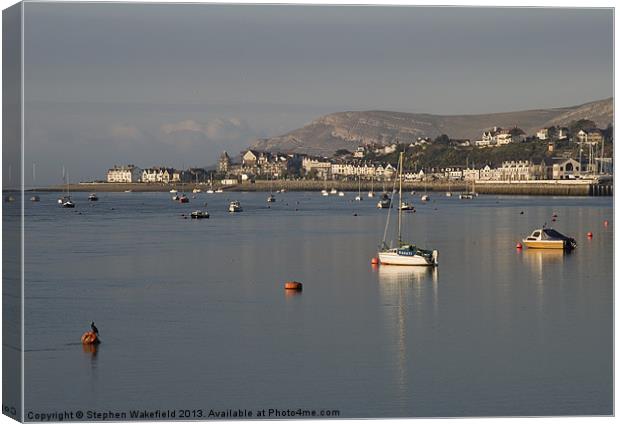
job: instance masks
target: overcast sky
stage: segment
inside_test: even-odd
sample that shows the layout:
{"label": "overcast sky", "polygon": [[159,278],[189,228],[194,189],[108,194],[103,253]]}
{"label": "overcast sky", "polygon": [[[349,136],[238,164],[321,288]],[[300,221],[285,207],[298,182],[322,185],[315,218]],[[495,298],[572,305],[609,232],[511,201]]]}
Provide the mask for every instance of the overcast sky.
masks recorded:
{"label": "overcast sky", "polygon": [[[294,6],[25,3],[25,132],[27,169],[36,161],[38,184],[60,183],[62,165],[68,167],[72,181],[104,178],[106,168],[115,164],[134,163],[142,167],[164,164],[180,167],[212,165],[224,148],[234,155],[257,138],[282,134],[331,111],[376,109],[444,114],[467,114],[567,106],[613,96],[613,17],[611,9],[546,9]],[[26,185],[33,179],[26,171]]]}

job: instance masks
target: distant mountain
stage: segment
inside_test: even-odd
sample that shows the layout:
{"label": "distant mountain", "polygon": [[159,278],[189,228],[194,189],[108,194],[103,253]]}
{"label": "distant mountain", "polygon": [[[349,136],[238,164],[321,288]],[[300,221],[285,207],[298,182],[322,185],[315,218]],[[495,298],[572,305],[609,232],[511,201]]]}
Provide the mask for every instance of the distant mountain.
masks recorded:
{"label": "distant mountain", "polygon": [[606,99],[571,107],[473,115],[455,115],[449,116],[382,111],[340,112],[323,116],[303,127],[280,136],[259,140],[252,145],[253,149],[276,152],[303,153],[317,155],[330,155],[339,149],[354,149],[360,145],[376,143],[383,144],[394,142],[408,143],[422,136],[434,138],[442,134],[446,134],[453,138],[477,140],[484,130],[494,127],[519,127],[532,136],[539,128],[556,125],[564,126],[575,120],[590,119],[602,128],[613,122],[613,98]]}

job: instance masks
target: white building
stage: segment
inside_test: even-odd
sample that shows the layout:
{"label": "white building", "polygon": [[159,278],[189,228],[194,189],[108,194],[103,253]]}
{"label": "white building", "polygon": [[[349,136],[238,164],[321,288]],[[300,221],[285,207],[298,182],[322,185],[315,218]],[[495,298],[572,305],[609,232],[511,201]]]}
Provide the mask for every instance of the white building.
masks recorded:
{"label": "white building", "polygon": [[142,173],[140,169],[134,165],[128,165],[126,166],[115,166],[109,169],[107,173],[107,182],[112,183],[133,183],[140,182]]}
{"label": "white building", "polygon": [[550,138],[549,129],[550,128],[543,128],[539,130],[538,130],[536,134],[537,138],[540,140],[546,140]]}
{"label": "white building", "polygon": [[552,179],[568,179],[575,178],[581,175],[581,167],[578,161],[573,159],[555,158],[552,163]]}
{"label": "white building", "polygon": [[531,161],[519,160],[521,161],[504,161],[499,169],[500,179],[506,181],[523,181],[532,179],[530,173]]}
{"label": "white building", "polygon": [[480,170],[467,168],[463,170],[463,179],[467,181],[472,181],[479,180],[480,178]]}
{"label": "white building", "polygon": [[332,163],[326,160],[320,160],[307,157],[302,158],[302,167],[306,173],[315,172],[318,177],[323,178],[330,178],[332,174],[331,172],[332,168]]}

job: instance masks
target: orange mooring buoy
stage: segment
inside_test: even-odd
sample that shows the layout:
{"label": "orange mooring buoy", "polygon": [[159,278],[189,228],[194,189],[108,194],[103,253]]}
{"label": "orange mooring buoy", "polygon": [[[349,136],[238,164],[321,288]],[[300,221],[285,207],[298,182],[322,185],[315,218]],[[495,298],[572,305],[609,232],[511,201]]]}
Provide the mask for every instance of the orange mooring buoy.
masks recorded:
{"label": "orange mooring buoy", "polygon": [[82,335],[81,340],[82,344],[88,345],[101,343],[100,342],[96,333],[92,331],[88,331]]}
{"label": "orange mooring buoy", "polygon": [[593,233],[592,232],[588,232],[587,235],[588,238],[592,238],[593,237]]}
{"label": "orange mooring buoy", "polygon": [[518,242],[516,245],[517,250],[518,249],[522,249],[523,245],[522,247],[522,243]]}
{"label": "orange mooring buoy", "polygon": [[378,265],[379,263],[379,259],[377,257],[373,257],[371,260],[371,264],[374,265]]}
{"label": "orange mooring buoy", "polygon": [[285,289],[288,290],[302,291],[302,283],[294,281],[289,281],[285,283]]}
{"label": "orange mooring buoy", "polygon": [[605,219],[603,223],[606,228],[608,225],[608,221],[606,220]]}

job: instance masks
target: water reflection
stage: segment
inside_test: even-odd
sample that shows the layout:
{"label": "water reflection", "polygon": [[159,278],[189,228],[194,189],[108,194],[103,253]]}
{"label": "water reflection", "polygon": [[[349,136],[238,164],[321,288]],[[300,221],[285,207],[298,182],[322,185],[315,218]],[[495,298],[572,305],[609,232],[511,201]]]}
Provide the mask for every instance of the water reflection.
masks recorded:
{"label": "water reflection", "polygon": [[562,264],[567,256],[570,255],[570,251],[566,251],[559,249],[526,249],[523,253],[523,260],[536,274],[539,278],[543,276],[544,266],[555,264]]}
{"label": "water reflection", "polygon": [[[408,385],[408,364],[412,363],[411,353],[408,348],[413,347],[414,326],[418,323],[429,323],[429,304],[433,305],[430,321],[436,320],[438,305],[437,306],[438,290],[437,284],[438,274],[436,267],[403,266],[388,266],[384,265],[378,267],[379,290],[386,312],[386,332],[394,336],[394,351],[396,355],[397,374],[395,379],[402,399],[406,398],[411,389]],[[415,319],[411,318],[414,313]]]}

